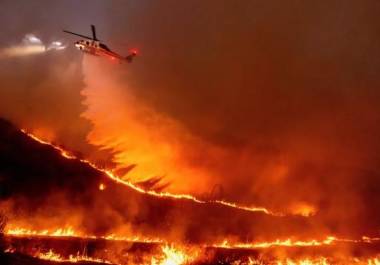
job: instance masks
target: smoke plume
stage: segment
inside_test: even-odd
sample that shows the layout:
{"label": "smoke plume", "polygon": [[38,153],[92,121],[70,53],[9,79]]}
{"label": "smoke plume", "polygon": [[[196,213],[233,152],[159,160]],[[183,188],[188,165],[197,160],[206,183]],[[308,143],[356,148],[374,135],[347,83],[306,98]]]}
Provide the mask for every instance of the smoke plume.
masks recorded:
{"label": "smoke plume", "polygon": [[168,116],[155,110],[136,97],[123,80],[124,75],[128,75],[127,69],[119,65],[114,65],[96,58],[84,57],[84,64],[83,68],[86,86],[81,94],[85,97],[84,103],[87,107],[86,111],[81,115],[92,122],[93,127],[87,138],[89,143],[103,149],[111,150],[114,155],[113,161],[117,164],[118,171],[125,173],[121,176],[134,182],[141,182],[154,177],[162,178],[160,185],[168,186],[169,191],[182,192],[203,192],[212,186],[212,180],[201,166],[194,164],[190,157],[196,148],[200,149],[204,148],[201,141],[187,131],[179,122]]}

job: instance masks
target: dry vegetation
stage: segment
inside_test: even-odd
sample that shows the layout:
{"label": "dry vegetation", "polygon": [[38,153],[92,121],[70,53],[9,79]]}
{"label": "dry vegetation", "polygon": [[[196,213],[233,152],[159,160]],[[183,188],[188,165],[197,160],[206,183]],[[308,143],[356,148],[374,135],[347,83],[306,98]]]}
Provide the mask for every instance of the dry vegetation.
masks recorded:
{"label": "dry vegetation", "polygon": [[5,215],[1,213],[0,214],[0,251],[2,252],[4,250],[5,246],[4,237],[4,233],[3,235],[7,221],[7,219]]}

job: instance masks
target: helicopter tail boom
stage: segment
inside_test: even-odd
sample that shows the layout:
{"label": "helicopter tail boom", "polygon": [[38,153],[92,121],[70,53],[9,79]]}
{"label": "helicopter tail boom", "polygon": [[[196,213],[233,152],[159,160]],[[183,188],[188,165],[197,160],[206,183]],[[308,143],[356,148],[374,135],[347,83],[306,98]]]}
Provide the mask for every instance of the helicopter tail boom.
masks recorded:
{"label": "helicopter tail boom", "polygon": [[125,57],[126,61],[129,63],[131,63],[132,62],[134,57],[137,56],[137,52],[136,51],[132,51],[129,55]]}

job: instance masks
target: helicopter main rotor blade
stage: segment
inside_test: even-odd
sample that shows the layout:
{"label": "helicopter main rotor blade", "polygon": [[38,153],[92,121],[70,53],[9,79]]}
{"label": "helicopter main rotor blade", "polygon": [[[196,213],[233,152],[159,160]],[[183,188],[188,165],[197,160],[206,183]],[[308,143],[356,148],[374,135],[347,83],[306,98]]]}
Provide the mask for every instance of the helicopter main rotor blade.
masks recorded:
{"label": "helicopter main rotor blade", "polygon": [[88,39],[93,40],[93,38],[88,36],[83,35],[69,31],[65,30],[63,30],[63,32],[71,34],[82,37]]}
{"label": "helicopter main rotor blade", "polygon": [[92,34],[93,36],[93,40],[98,40],[96,34],[96,30],[94,25],[91,25]]}

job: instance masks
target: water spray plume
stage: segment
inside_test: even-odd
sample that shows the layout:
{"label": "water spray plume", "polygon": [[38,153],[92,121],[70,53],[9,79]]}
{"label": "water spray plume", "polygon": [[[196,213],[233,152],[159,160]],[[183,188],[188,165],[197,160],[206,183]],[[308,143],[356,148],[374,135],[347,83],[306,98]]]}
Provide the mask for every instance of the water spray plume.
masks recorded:
{"label": "water spray plume", "polygon": [[[86,98],[83,102],[86,108],[82,116],[91,122],[93,126],[87,137],[89,143],[102,149],[111,150],[114,155],[113,162],[117,165],[117,169],[132,165],[137,165],[125,175],[119,177],[129,179],[134,182],[142,182],[153,177],[164,176],[163,181],[171,184],[165,189],[171,192],[182,193],[205,191],[212,186],[210,175],[212,174],[203,170],[199,166],[189,165],[188,159],[183,155],[196,147],[198,140],[187,132],[178,122],[163,114],[156,111],[136,98],[128,88],[121,84],[125,74],[121,68],[114,68],[110,65],[100,66],[97,60],[85,55],[83,63],[83,68],[86,85],[81,94]],[[109,109],[113,109],[113,114],[109,115]]]}

